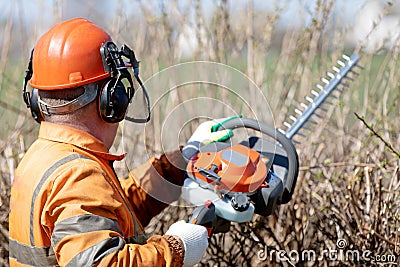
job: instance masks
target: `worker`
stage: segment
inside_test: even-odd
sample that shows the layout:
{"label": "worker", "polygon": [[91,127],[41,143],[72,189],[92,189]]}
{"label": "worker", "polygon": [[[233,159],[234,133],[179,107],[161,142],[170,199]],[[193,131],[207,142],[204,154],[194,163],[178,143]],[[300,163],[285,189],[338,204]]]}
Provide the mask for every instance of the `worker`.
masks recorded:
{"label": "worker", "polygon": [[[154,235],[149,238],[144,234],[144,227],[169,204],[178,198],[180,191],[165,192],[168,204],[153,198],[148,190],[163,190],[155,178],[161,176],[167,181],[179,186],[183,185],[185,161],[179,149],[152,159],[130,173],[128,178],[118,179],[113,168],[113,162],[122,160],[124,156],[110,153],[118,128],[118,123],[126,117],[127,109],[135,92],[131,75],[127,68],[132,67],[136,70],[138,64],[131,49],[125,46],[119,50],[108,34],[102,28],[84,18],[74,18],[55,25],[39,39],[34,47],[25,77],[23,97],[35,120],[41,123],[38,138],[28,150],[17,168],[11,191],[9,225],[9,266],[189,266],[198,263],[203,256],[208,245],[206,227],[181,221],[173,223],[164,235]],[[210,129],[204,129],[190,140],[200,142],[213,140]],[[147,181],[150,185],[145,191],[140,185],[140,180]],[[122,57],[128,57],[130,61],[125,63]]]}

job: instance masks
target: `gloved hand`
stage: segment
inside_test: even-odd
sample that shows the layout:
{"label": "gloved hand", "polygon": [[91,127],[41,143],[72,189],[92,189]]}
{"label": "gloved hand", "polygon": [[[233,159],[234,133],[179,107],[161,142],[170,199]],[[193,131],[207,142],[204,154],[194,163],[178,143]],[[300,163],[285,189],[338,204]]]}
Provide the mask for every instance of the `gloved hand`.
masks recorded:
{"label": "gloved hand", "polygon": [[200,147],[208,144],[214,142],[222,142],[227,140],[234,135],[232,129],[226,129],[218,130],[218,126],[222,126],[225,121],[238,117],[238,116],[228,118],[213,120],[208,121],[201,123],[192,135],[185,146],[182,148],[182,153],[186,160],[188,160],[200,151]]}
{"label": "gloved hand", "polygon": [[170,226],[170,227],[165,234],[166,235],[176,236],[180,238],[184,245],[184,251],[185,249],[184,258],[184,266],[192,266],[196,264],[200,261],[204,254],[208,245],[208,233],[206,228],[202,226],[194,224],[187,223],[183,221],[178,221]]}

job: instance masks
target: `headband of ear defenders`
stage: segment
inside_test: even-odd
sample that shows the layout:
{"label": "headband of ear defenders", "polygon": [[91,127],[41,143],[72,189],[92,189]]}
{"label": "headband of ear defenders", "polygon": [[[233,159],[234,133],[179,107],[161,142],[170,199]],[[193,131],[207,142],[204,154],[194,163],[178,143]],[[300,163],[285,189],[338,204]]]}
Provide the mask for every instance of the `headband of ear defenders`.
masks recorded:
{"label": "headband of ear defenders", "polygon": [[90,103],[96,98],[98,90],[98,86],[97,83],[95,83],[82,86],[84,88],[84,92],[78,97],[64,104],[56,105],[50,105],[45,102],[41,99],[39,93],[37,97],[38,104],[43,114],[47,115],[47,116],[59,114],[66,114],[79,109],[85,106]]}

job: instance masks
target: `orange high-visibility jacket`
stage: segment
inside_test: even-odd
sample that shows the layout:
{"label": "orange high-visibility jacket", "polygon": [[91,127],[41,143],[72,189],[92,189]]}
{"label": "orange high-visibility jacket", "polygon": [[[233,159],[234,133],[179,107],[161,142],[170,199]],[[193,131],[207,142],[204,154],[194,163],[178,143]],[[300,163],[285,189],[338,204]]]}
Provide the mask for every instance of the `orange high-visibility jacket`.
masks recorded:
{"label": "orange high-visibility jacket", "polygon": [[[125,156],[110,154],[102,142],[89,134],[71,127],[42,122],[38,138],[29,149],[17,168],[11,191],[9,225],[9,252],[10,266],[93,266],[174,266],[174,255],[166,238],[156,235],[146,241],[142,225],[147,225],[152,218],[168,205],[146,194],[142,188],[138,187],[132,177],[119,180],[112,167],[112,161],[120,160]],[[183,172],[169,164],[164,156],[159,159],[152,159],[137,170],[135,175],[141,175],[149,181],[159,173],[172,182],[181,185],[183,181]],[[180,193],[175,191],[176,196],[171,196],[171,202]]]}

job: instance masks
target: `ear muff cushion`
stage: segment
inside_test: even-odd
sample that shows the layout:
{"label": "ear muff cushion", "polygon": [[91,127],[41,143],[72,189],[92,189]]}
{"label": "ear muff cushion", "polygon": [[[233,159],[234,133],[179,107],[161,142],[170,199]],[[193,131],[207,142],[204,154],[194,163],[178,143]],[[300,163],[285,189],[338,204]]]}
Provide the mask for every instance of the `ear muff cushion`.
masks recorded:
{"label": "ear muff cushion", "polygon": [[30,108],[32,116],[36,121],[40,123],[40,122],[44,120],[44,117],[40,108],[38,101],[38,90],[34,88],[32,88],[32,91],[30,99]]}
{"label": "ear muff cushion", "polygon": [[[125,87],[122,82],[118,82],[115,85],[116,79],[110,79],[101,89],[99,99],[99,109],[100,115],[105,122],[111,123],[115,123],[119,122],[123,120],[127,109],[129,104],[129,99]],[[114,95],[115,96],[111,97],[112,90],[114,90]]]}

